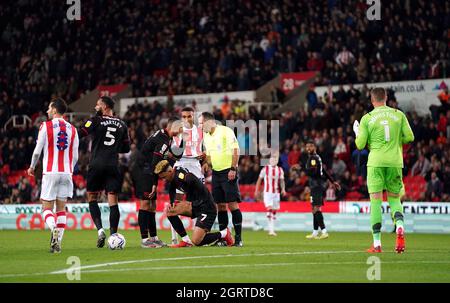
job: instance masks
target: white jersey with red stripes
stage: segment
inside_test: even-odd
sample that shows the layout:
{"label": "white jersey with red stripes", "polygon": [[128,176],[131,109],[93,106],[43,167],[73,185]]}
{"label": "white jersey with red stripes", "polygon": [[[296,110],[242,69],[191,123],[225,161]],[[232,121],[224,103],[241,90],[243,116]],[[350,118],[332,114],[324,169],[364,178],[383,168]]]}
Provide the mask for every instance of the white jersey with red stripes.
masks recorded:
{"label": "white jersey with red stripes", "polygon": [[284,172],[282,168],[278,166],[266,165],[268,166],[263,167],[259,175],[259,178],[264,179],[264,193],[280,193],[280,180],[284,179]]}
{"label": "white jersey with red stripes", "polygon": [[174,144],[179,147],[183,138],[184,140],[184,144],[185,148],[183,152],[182,158],[179,160],[181,161],[189,159],[195,159],[202,154],[202,147],[203,133],[201,129],[194,124],[192,128],[188,128],[183,125],[183,133],[178,136],[174,138]]}
{"label": "white jersey with red stripes", "polygon": [[78,152],[79,140],[76,128],[73,125],[61,118],[55,118],[41,124],[34,154],[40,154],[43,150],[43,174],[72,174],[75,165],[78,159]]}

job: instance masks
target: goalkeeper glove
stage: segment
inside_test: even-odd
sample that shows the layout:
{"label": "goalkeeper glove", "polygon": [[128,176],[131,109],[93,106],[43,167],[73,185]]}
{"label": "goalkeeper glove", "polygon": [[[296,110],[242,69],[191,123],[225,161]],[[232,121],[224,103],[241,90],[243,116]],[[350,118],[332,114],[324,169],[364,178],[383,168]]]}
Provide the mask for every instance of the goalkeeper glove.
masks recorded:
{"label": "goalkeeper glove", "polygon": [[353,126],[353,130],[354,132],[356,137],[358,136],[359,132],[359,122],[356,120],[355,119]]}

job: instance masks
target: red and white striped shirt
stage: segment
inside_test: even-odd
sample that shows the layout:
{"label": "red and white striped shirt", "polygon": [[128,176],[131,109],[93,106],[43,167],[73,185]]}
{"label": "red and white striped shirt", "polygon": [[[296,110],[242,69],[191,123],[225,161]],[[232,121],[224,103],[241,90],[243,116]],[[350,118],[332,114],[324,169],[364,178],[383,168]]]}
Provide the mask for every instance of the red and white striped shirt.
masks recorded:
{"label": "red and white striped shirt", "polygon": [[43,174],[72,174],[75,165],[78,159],[78,152],[79,140],[76,129],[73,125],[61,118],[54,118],[54,119],[41,123],[36,146],[33,153],[33,158],[35,155],[39,156],[44,150],[43,163]]}
{"label": "red and white striped shirt", "polygon": [[259,175],[259,178],[264,179],[264,192],[267,193],[280,193],[280,180],[284,179],[284,172],[282,168],[278,166],[274,166],[268,165],[264,167],[263,167]]}
{"label": "red and white striped shirt", "polygon": [[185,147],[181,160],[194,159],[202,154],[202,147],[203,133],[201,128],[195,125],[194,124],[192,128],[183,127],[183,133],[178,136],[174,138],[174,144],[179,147],[183,138],[185,138],[183,142]]}

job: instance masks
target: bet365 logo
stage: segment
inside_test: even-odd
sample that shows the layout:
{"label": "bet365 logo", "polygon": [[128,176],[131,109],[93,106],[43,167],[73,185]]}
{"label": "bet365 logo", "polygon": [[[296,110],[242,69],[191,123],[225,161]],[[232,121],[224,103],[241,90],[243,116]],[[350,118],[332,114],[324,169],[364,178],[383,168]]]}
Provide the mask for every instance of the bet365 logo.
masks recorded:
{"label": "bet365 logo", "polygon": [[81,0],[66,0],[66,4],[71,6],[67,9],[66,16],[69,21],[80,20],[81,20]]}
{"label": "bet365 logo", "polygon": [[369,5],[369,6],[366,12],[366,16],[368,20],[373,21],[377,20],[381,20],[381,4],[380,0],[366,0],[367,5]]}

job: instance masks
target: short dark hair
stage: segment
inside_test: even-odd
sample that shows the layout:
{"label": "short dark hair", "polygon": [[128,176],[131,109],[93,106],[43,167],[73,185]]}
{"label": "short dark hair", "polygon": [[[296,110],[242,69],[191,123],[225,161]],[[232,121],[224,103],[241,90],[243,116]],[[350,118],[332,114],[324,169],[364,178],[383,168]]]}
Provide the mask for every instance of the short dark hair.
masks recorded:
{"label": "short dark hair", "polygon": [[193,108],[191,107],[185,107],[180,111],[183,112],[194,112]]}
{"label": "short dark hair", "polygon": [[59,98],[56,98],[52,99],[50,103],[52,108],[56,109],[57,113],[62,115],[66,113],[68,106],[67,108],[67,104],[64,99],[57,97]]}
{"label": "short dark hair", "polygon": [[308,139],[306,142],[306,144],[313,144],[315,146],[316,145],[314,140],[312,139]]}
{"label": "short dark hair", "polygon": [[172,124],[177,121],[178,121],[182,122],[181,121],[178,117],[171,117],[167,119],[162,119],[161,122],[162,122],[161,124],[162,128],[167,128]]}
{"label": "short dark hair", "polygon": [[203,112],[202,114],[203,118],[205,121],[208,120],[214,120],[215,118],[213,114],[209,112]]}
{"label": "short dark hair", "polygon": [[107,96],[103,96],[99,98],[103,101],[102,102],[106,104],[108,108],[113,109],[114,109],[115,103],[115,102],[111,97]]}
{"label": "short dark hair", "polygon": [[374,97],[377,102],[383,102],[385,99],[387,94],[385,89],[381,87],[376,87],[372,89],[370,93]]}

